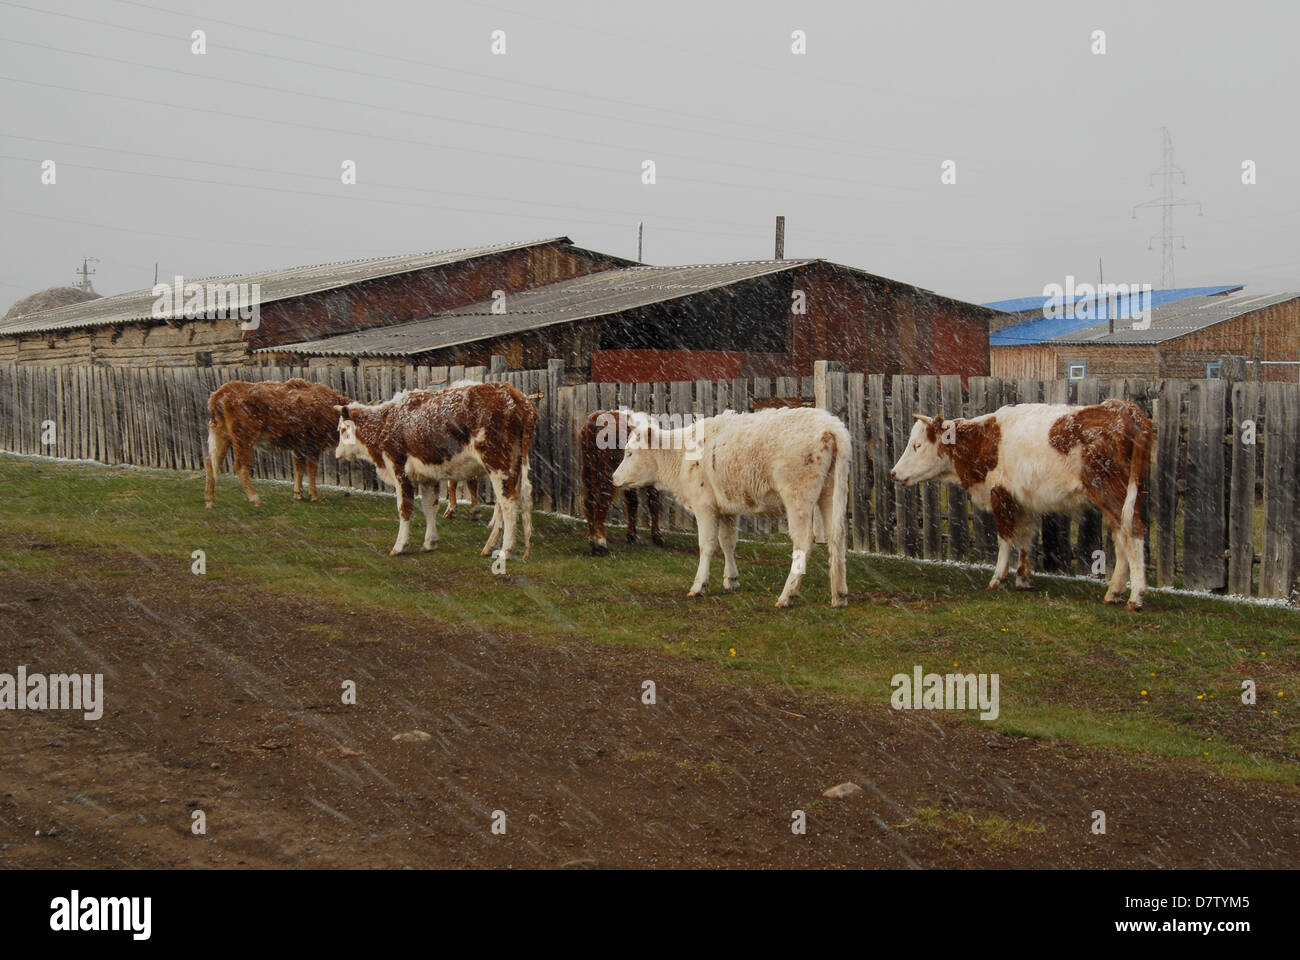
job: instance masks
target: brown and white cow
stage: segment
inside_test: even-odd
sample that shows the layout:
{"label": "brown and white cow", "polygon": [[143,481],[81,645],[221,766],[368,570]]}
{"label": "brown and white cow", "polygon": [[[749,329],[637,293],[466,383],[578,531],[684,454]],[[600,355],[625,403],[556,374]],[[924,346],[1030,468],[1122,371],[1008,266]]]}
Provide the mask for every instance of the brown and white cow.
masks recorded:
{"label": "brown and white cow", "polygon": [[918,415],[906,448],[890,475],[904,486],[931,480],[961,483],[978,507],[993,514],[999,541],[999,555],[989,589],[997,588],[1007,574],[1013,545],[1020,551],[1016,587],[1028,588],[1031,576],[1029,553],[1036,516],[1049,513],[1075,514],[1096,505],[1108,520],[1116,546],[1116,563],[1105,598],[1108,603],[1119,602],[1126,582],[1132,577],[1127,609],[1140,610],[1146,590],[1144,528],[1140,517],[1154,436],[1152,424],[1136,403],[1111,399],[1094,406],[1031,404],[1005,406],[993,413],[968,420]]}
{"label": "brown and white cow", "polygon": [[362,459],[375,465],[380,480],[398,489],[399,533],[390,555],[399,555],[406,547],[417,485],[427,521],[423,549],[427,551],[436,547],[437,486],[439,480],[461,476],[474,467],[488,474],[498,505],[482,555],[489,555],[503,537],[502,556],[512,557],[516,539],[516,520],[522,520],[526,558],[531,542],[531,486],[529,478],[529,452],[538,417],[536,405],[507,382],[491,382],[439,390],[409,390],[379,404],[346,404],[336,407],[339,440],[335,456],[340,460]]}
{"label": "brown and white cow", "polygon": [[836,607],[847,605],[845,514],[848,494],[851,441],[845,425],[830,413],[812,407],[739,414],[728,411],[678,429],[661,430],[651,423],[633,427],[627,441],[624,459],[612,477],[617,487],[654,485],[673,494],[696,517],[700,559],[689,597],[699,596],[708,583],[712,555],[720,544],[725,558],[724,590],[733,590],[740,584],[735,555],[739,516],[785,512],[793,544],[791,569],[776,607],[789,607],[797,593],[812,549],[814,512],[820,511],[828,534],[831,604]]}
{"label": "brown and white cow", "polygon": [[211,394],[208,403],[209,413],[208,454],[205,460],[206,483],[205,504],[210,510],[214,505],[216,476],[228,450],[234,447],[234,468],[249,500],[258,507],[264,505],[251,483],[249,473],[255,447],[290,450],[293,458],[294,474],[294,500],[302,500],[302,475],[306,466],[310,499],[314,502],[320,501],[316,486],[318,461],[322,452],[338,441],[336,405],[349,403],[351,399],[324,385],[295,378],[287,381],[227,382]]}
{"label": "brown and white cow", "polygon": [[[610,411],[602,410],[590,415],[580,431],[579,440],[584,507],[592,556],[603,556],[609,553],[606,537],[605,522],[614,497],[615,489],[612,477],[623,459],[626,442],[632,422],[647,423],[647,419],[627,410]],[[645,489],[652,540],[655,545],[663,547],[664,543],[660,530],[660,493],[653,485]],[[639,501],[638,489],[624,488],[624,501],[627,523],[626,542],[636,544]]]}

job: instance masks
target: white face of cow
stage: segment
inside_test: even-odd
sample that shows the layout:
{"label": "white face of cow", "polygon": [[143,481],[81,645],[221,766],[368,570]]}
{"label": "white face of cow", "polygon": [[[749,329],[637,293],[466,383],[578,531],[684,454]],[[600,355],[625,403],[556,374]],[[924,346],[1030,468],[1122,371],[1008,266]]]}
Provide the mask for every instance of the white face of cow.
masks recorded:
{"label": "white face of cow", "polygon": [[952,460],[942,455],[940,445],[943,438],[944,421],[918,415],[910,435],[907,447],[891,471],[891,479],[906,486],[940,478],[952,470]]}
{"label": "white face of cow", "polygon": [[339,442],[335,451],[335,458],[340,461],[357,459],[362,457],[365,452],[363,446],[357,438],[356,433],[356,424],[351,420],[343,417],[340,409],[340,418],[338,426]]}
{"label": "white face of cow", "polygon": [[645,422],[631,426],[626,441],[624,458],[612,476],[612,482],[617,487],[639,487],[652,485],[657,479],[657,461],[651,449],[654,439],[653,429]]}

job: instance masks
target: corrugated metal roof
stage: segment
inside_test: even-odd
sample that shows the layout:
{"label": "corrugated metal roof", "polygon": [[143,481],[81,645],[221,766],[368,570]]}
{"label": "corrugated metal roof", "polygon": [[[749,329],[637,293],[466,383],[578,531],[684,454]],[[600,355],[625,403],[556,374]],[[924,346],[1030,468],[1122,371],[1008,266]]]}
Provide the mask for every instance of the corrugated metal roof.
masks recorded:
{"label": "corrugated metal roof", "polygon": [[[186,279],[186,283],[260,284],[259,305],[330,290],[366,281],[464,261],[530,247],[572,242],[567,236],[548,239],[375,258],[295,267],[255,273]],[[0,325],[0,336],[84,328],[183,317],[183,308],[171,312],[168,317],[153,318],[152,310],[155,298],[151,287],[13,319]]]}
{"label": "corrugated metal roof", "polygon": [[[1158,306],[1175,300],[1239,290],[1243,288],[1243,284],[1224,285],[1186,288],[1172,288],[1152,291],[1153,305]],[[1052,301],[1045,294],[984,303],[984,306],[1007,313],[1030,313],[1041,314]],[[1075,305],[1093,302],[1096,298],[1095,294],[1087,296],[1076,296]]]}
{"label": "corrugated metal roof", "polygon": [[1154,345],[1194,332],[1260,309],[1300,298],[1299,292],[1273,294],[1253,295],[1244,293],[1186,299],[1152,309],[1151,327],[1144,329],[1133,329],[1130,321],[1117,321],[1115,333],[1110,333],[1106,321],[1081,331],[1050,340],[1053,345]]}
{"label": "corrugated metal roof", "polygon": [[609,270],[506,295],[506,313],[493,313],[490,301],[438,314],[430,318],[309,341],[263,348],[258,351],[316,356],[407,356],[490,338],[543,328],[551,325],[589,319],[688,296],[804,266],[819,261],[787,259],[683,266],[639,266]]}
{"label": "corrugated metal roof", "polygon": [[[992,304],[985,305],[1008,312],[1027,312],[1031,310],[1038,315],[1031,319],[1004,327],[990,334],[990,347],[1038,344],[1085,330],[1108,318],[1110,305],[1109,300],[1104,298],[1098,303],[1095,296],[1077,298],[1073,307],[1076,312],[1086,305],[1091,316],[1085,317],[1045,317],[1040,314],[1051,302],[1049,298],[1039,297],[999,302],[1014,305],[1030,303],[1028,310],[1012,310]],[[1152,291],[1151,304],[1153,309],[1174,302],[1196,297],[1212,296],[1242,290],[1242,284],[1190,288],[1176,288]],[[1117,300],[1117,318],[1131,313],[1129,298],[1123,297]]]}

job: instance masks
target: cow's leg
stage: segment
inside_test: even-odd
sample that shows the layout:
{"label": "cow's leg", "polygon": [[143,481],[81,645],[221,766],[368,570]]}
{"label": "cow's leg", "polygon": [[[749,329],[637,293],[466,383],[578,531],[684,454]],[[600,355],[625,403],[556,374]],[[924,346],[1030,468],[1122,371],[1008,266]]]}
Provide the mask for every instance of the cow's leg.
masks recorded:
{"label": "cow's leg", "polygon": [[725,558],[724,579],[723,587],[725,591],[733,591],[739,587],[739,575],[735,555],[738,532],[738,517],[725,515],[718,518],[718,539]]}
{"label": "cow's leg", "polygon": [[390,556],[397,556],[403,552],[408,542],[410,522],[414,507],[414,488],[410,479],[403,473],[398,478],[397,498],[399,517],[399,529],[397,538],[393,547],[390,551]]}
{"label": "cow's leg", "polygon": [[626,536],[626,542],[632,544],[637,542],[637,534],[636,529],[637,525],[639,501],[638,493],[635,488],[630,488],[624,491],[624,500],[627,525]]}
{"label": "cow's leg", "polygon": [[1018,540],[1021,510],[1008,490],[1002,487],[994,487],[990,493],[990,506],[997,532],[999,551],[994,573],[987,587],[991,590],[998,588],[1008,573],[1012,548]]}
{"label": "cow's leg", "polygon": [[455,512],[456,507],[457,485],[456,481],[452,480],[444,483],[443,485],[446,492],[447,506],[443,516],[444,519],[449,519],[453,517]]}
{"label": "cow's leg", "polygon": [[1130,571],[1131,589],[1129,600],[1126,606],[1129,611],[1136,611],[1142,608],[1147,587],[1145,568],[1145,543],[1143,533],[1135,530],[1129,535],[1131,560],[1131,567]]}
{"label": "cow's leg", "polygon": [[711,559],[717,547],[718,518],[709,508],[701,507],[696,516],[699,551],[699,562],[695,579],[692,588],[688,593],[688,598],[696,597],[705,590],[709,579]]}
{"label": "cow's leg", "polygon": [[318,470],[319,460],[318,456],[309,456],[306,461],[309,494],[311,502],[321,502],[321,498],[318,492],[317,485]]}
{"label": "cow's leg", "polygon": [[659,490],[652,486],[647,489],[647,503],[649,508],[652,542],[657,546],[664,547],[664,541],[660,529],[660,497]]}
{"label": "cow's leg", "polygon": [[300,502],[303,499],[302,492],[302,481],[305,464],[305,459],[296,451],[292,453],[292,457],[294,480],[294,486],[293,499]]}
{"label": "cow's leg", "polygon": [[480,496],[479,492],[480,480],[477,478],[467,482],[470,505],[470,519],[476,521],[480,519]]}
{"label": "cow's leg", "polygon": [[1008,573],[1013,546],[1011,541],[999,535],[998,540],[998,555],[993,576],[988,585],[989,590],[997,589]]}
{"label": "cow's leg", "polygon": [[206,508],[214,508],[216,477],[218,472],[230,446],[229,437],[225,435],[224,431],[220,432],[210,427],[208,450],[208,457],[205,462],[206,476],[205,499]]}
{"label": "cow's leg", "polygon": [[776,603],[777,607],[782,608],[790,606],[799,590],[813,543],[813,525],[814,503],[801,498],[796,500],[784,497],[788,524],[793,547],[791,568],[783,590]]}
{"label": "cow's leg", "polygon": [[1023,590],[1031,589],[1032,583],[1032,575],[1031,552],[1036,516],[1022,511],[1017,526],[1015,536],[1019,556],[1015,584],[1016,589]]}
{"label": "cow's leg", "polygon": [[263,502],[253,487],[250,476],[250,470],[253,457],[253,447],[251,443],[237,441],[235,443],[235,469],[248,500],[256,506],[264,506]]}
{"label": "cow's leg", "polygon": [[1115,564],[1105,597],[1105,603],[1121,603],[1124,589],[1128,582],[1131,553],[1129,538],[1123,531],[1118,521],[1111,521],[1110,526],[1115,555]]}
{"label": "cow's leg", "polygon": [[603,556],[608,554],[608,549],[605,524],[614,495],[614,489],[607,477],[594,476],[585,489],[585,504],[588,515],[589,535],[592,556]]}
{"label": "cow's leg", "polygon": [[515,522],[514,498],[506,493],[506,477],[504,473],[493,471],[489,476],[496,500],[497,509],[490,528],[488,539],[480,554],[487,557],[500,542],[504,557],[508,559],[515,539],[514,520]]}
{"label": "cow's leg", "polygon": [[426,529],[422,547],[423,551],[432,551],[437,545],[438,538],[436,526],[438,499],[438,484],[435,480],[420,484],[420,495],[422,509],[426,517]]}

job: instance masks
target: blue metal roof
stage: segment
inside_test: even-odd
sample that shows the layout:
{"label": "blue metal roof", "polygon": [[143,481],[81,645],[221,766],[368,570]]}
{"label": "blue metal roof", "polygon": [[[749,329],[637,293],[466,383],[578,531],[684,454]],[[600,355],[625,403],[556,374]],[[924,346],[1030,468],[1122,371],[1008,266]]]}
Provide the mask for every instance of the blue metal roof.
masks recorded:
{"label": "blue metal roof", "polygon": [[[1080,331],[1109,318],[1109,300],[1103,299],[1098,303],[1093,295],[1075,299],[1073,312],[1077,313],[1080,306],[1088,305],[1087,316],[1046,317],[1041,314],[1051,302],[1051,297],[1037,296],[998,301],[983,305],[1012,314],[1033,311],[1035,315],[1025,321],[1007,326],[990,334],[989,347],[1036,344]],[[1151,308],[1192,297],[1212,296],[1242,289],[1242,283],[1216,286],[1157,290],[1151,292]],[[1126,315],[1130,312],[1128,298],[1120,297],[1117,303],[1117,314]]]}

